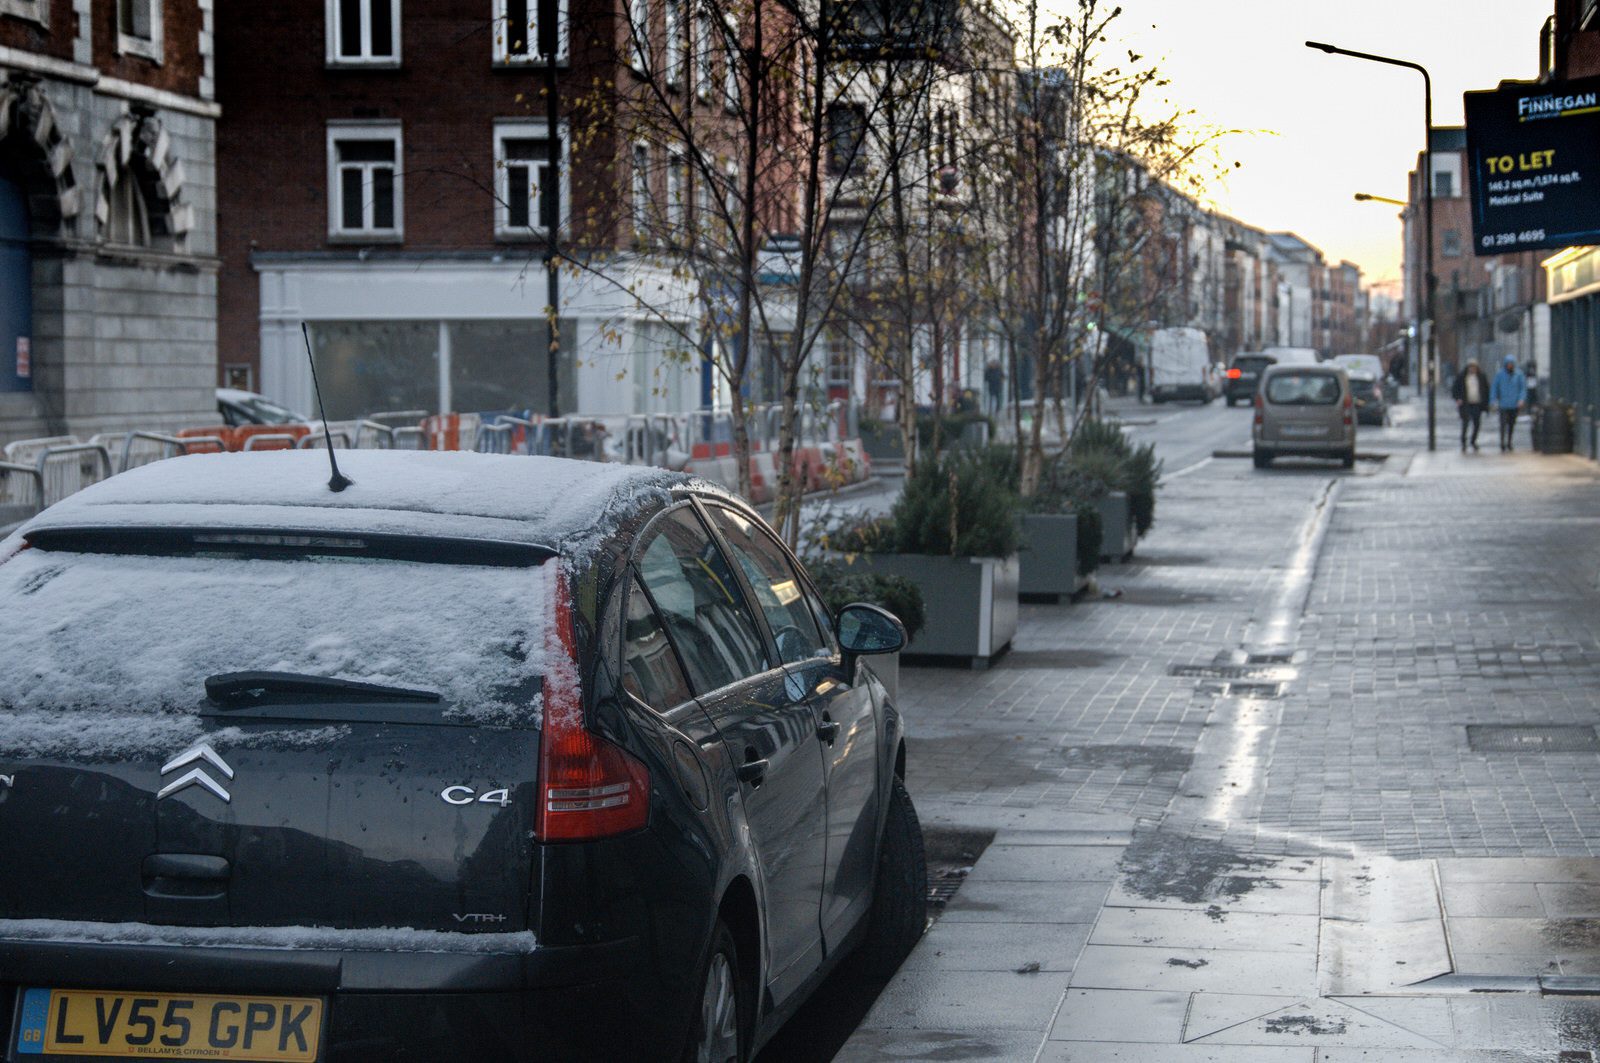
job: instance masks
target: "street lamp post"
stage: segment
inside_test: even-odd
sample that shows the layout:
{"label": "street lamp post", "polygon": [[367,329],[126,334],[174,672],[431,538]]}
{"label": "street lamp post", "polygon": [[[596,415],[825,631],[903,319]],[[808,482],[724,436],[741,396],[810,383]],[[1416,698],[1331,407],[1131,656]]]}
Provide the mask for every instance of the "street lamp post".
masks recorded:
{"label": "street lamp post", "polygon": [[1427,347],[1428,393],[1428,450],[1436,450],[1436,398],[1438,371],[1435,331],[1433,326],[1436,280],[1434,273],[1433,186],[1431,164],[1431,78],[1425,67],[1414,62],[1336,47],[1330,44],[1308,41],[1305,46],[1325,52],[1415,70],[1423,76],[1425,99],[1425,121],[1421,180],[1423,185],[1425,218],[1425,277],[1426,291],[1425,306],[1419,306],[1418,328],[1425,330]]}

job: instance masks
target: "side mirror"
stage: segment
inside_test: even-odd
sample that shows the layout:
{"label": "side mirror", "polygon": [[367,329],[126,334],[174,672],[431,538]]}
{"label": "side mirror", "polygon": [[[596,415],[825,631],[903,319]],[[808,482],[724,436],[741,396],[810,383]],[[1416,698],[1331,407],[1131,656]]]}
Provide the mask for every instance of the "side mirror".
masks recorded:
{"label": "side mirror", "polygon": [[855,603],[846,606],[840,611],[836,626],[836,632],[841,646],[848,653],[854,655],[867,655],[891,653],[901,650],[907,642],[905,630],[898,618],[886,610],[870,604]]}

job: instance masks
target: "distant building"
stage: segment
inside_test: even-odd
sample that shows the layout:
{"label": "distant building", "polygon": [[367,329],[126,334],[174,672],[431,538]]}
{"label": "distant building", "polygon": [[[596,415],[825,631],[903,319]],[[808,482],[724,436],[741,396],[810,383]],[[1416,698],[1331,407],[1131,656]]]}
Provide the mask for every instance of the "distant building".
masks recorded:
{"label": "distant building", "polygon": [[1278,296],[1276,345],[1290,347],[1313,347],[1324,353],[1333,353],[1326,349],[1326,329],[1320,323],[1325,321],[1326,279],[1325,258],[1320,250],[1292,232],[1269,233],[1269,254],[1278,278]]}
{"label": "distant building", "polygon": [[[1437,126],[1432,132],[1434,274],[1437,279],[1434,313],[1437,352],[1443,378],[1448,379],[1470,360],[1489,370],[1509,354],[1536,372],[1547,364],[1550,338],[1544,279],[1539,268],[1540,253],[1533,252],[1491,256],[1475,256],[1472,241],[1472,217],[1467,185],[1465,128]],[[1424,270],[1425,199],[1417,176],[1423,165],[1420,153],[1416,167],[1408,176],[1408,204],[1405,210],[1405,317],[1415,321]]]}
{"label": "distant building", "polygon": [[216,352],[215,103],[212,0],[0,0],[0,439],[175,426],[215,415]]}

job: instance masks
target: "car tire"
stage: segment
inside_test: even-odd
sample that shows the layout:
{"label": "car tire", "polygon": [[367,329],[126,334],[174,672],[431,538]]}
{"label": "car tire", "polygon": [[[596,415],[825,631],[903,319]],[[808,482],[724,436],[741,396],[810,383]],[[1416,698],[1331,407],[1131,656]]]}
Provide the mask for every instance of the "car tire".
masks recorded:
{"label": "car tire", "polygon": [[749,1052],[751,1031],[751,995],[741,982],[737,945],[727,925],[719,919],[715,924],[710,951],[702,970],[700,995],[696,1003],[687,1043],[682,1056],[683,1063],[744,1063]]}
{"label": "car tire", "polygon": [[1350,469],[1354,467],[1356,458],[1354,449],[1352,448],[1343,454],[1341,458],[1341,464],[1343,468]]}
{"label": "car tire", "polygon": [[1227,407],[1231,408],[1235,406],[1236,400],[1234,396],[1230,395],[1225,398]]}
{"label": "car tire", "polygon": [[860,950],[860,973],[873,981],[886,982],[925,932],[927,915],[927,876],[923,834],[911,799],[900,777],[892,781],[883,837],[881,841],[866,935]]}
{"label": "car tire", "polygon": [[1253,464],[1256,469],[1266,469],[1270,467],[1273,459],[1271,455],[1259,450],[1252,451]]}

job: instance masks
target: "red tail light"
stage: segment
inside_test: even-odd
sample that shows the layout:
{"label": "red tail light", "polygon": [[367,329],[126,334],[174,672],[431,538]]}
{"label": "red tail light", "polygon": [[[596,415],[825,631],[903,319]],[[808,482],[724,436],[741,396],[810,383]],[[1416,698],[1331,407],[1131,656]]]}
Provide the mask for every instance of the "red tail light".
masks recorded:
{"label": "red tail light", "polygon": [[1255,409],[1254,420],[1254,424],[1258,426],[1264,424],[1264,399],[1261,393],[1257,392],[1253,398],[1253,402]]}
{"label": "red tail light", "polygon": [[1242,376],[1242,371],[1238,368],[1230,368],[1227,372],[1227,377],[1230,379],[1240,379]]}
{"label": "red tail light", "polygon": [[1343,401],[1343,407],[1344,411],[1343,420],[1344,425],[1349,426],[1353,424],[1353,395],[1347,392]]}
{"label": "red tail light", "polygon": [[534,834],[542,842],[595,840],[642,828],[649,819],[650,778],[646,767],[620,747],[585,728],[571,620],[564,576],[555,580],[555,601],[551,610],[554,637],[547,639],[547,658],[540,748],[539,801]]}

